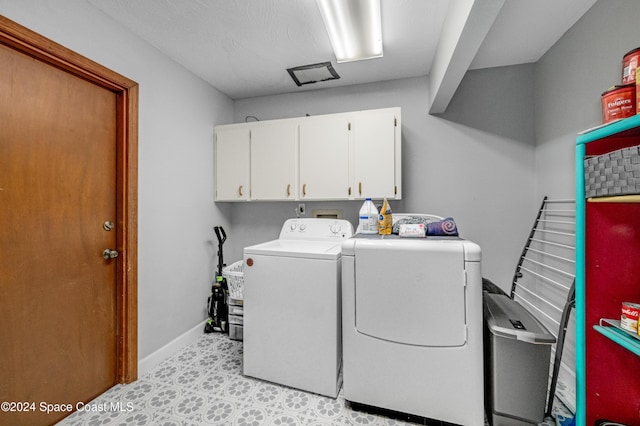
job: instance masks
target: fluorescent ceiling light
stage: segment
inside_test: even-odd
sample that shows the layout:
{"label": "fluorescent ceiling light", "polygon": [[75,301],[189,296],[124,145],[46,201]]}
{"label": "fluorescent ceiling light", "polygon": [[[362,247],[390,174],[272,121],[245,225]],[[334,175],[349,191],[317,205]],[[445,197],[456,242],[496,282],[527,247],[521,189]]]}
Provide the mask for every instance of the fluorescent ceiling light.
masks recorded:
{"label": "fluorescent ceiling light", "polygon": [[316,0],[331,41],[338,63],[383,57],[381,26],[380,0]]}

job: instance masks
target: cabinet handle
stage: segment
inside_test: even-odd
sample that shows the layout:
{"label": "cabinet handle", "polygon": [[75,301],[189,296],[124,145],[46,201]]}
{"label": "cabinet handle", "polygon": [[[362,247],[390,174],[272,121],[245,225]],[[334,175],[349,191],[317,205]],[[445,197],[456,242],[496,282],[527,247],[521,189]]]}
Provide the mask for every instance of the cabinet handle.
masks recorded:
{"label": "cabinet handle", "polygon": [[359,195],[362,195],[362,184],[363,183],[359,182]]}
{"label": "cabinet handle", "polygon": [[291,194],[291,184],[288,184],[287,187],[287,196],[290,196]]}
{"label": "cabinet handle", "polygon": [[239,196],[243,196],[243,187],[241,184],[238,189]]}
{"label": "cabinet handle", "polygon": [[303,184],[303,196],[306,196],[306,184]]}

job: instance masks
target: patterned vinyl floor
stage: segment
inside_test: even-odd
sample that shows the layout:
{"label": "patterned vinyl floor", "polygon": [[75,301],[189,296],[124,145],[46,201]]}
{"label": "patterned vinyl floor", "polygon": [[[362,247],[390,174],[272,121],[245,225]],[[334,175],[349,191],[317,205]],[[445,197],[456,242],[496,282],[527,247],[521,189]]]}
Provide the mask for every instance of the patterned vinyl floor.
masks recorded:
{"label": "patterned vinyl floor", "polygon": [[187,426],[204,425],[249,425],[253,426],[270,425],[286,426],[303,425],[317,426],[322,425],[342,426],[353,425],[399,425],[416,424],[383,416],[352,410],[341,395],[336,399],[328,398],[242,376],[242,342],[230,340],[226,335],[214,334],[203,334],[199,340],[183,349],[135,382],[127,385],[117,385],[86,406],[101,411],[77,411],[58,424],[66,426],[139,425]]}
{"label": "patterned vinyl floor", "polygon": [[[134,383],[115,386],[85,406],[86,410],[77,411],[57,424],[63,426],[104,426],[108,425],[137,426],[199,426],[203,425],[290,426],[304,425],[313,426],[393,426],[423,424],[438,426],[441,422],[416,419],[416,423],[400,418],[393,418],[352,409],[341,394],[335,399],[325,397],[242,376],[242,342],[230,340],[227,335],[215,334],[204,334],[194,343],[185,347]],[[556,423],[550,419],[541,425],[551,426]]]}

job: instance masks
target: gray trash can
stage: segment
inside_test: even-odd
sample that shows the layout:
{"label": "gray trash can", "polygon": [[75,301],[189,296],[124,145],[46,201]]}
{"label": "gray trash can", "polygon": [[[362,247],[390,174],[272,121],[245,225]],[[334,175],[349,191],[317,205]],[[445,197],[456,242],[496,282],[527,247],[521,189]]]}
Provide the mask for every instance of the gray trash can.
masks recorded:
{"label": "gray trash can", "polygon": [[500,426],[529,425],[541,423],[544,418],[549,377],[551,346],[555,341],[554,336],[520,304],[504,295],[484,293],[483,297],[484,319],[485,381],[485,406],[491,426]]}

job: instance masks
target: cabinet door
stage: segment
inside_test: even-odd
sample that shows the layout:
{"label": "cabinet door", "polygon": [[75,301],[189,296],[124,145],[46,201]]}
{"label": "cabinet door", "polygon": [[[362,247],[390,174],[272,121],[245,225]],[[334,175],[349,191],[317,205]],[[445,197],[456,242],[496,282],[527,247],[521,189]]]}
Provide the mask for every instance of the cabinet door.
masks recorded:
{"label": "cabinet door", "polygon": [[358,199],[368,197],[378,199],[385,197],[389,199],[399,198],[396,194],[396,177],[401,175],[395,172],[401,162],[395,160],[400,151],[396,149],[396,144],[401,143],[396,138],[396,118],[394,112],[389,110],[358,113],[352,120],[352,134],[354,150],[354,162],[353,185],[355,189],[354,197]]}
{"label": "cabinet door", "polygon": [[216,201],[238,201],[249,200],[250,192],[250,132],[248,127],[234,128],[220,128],[216,129],[216,146],[215,153],[216,175]]}
{"label": "cabinet door", "polygon": [[324,200],[329,199],[349,199],[349,138],[348,121],[346,117],[312,117],[301,122],[299,126],[300,137],[299,144],[300,170],[300,199]]}
{"label": "cabinet door", "polygon": [[296,153],[297,125],[291,122],[280,123],[257,126],[251,129],[251,200],[292,200],[296,198],[297,188],[296,181],[297,159]]}

